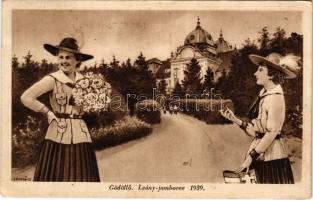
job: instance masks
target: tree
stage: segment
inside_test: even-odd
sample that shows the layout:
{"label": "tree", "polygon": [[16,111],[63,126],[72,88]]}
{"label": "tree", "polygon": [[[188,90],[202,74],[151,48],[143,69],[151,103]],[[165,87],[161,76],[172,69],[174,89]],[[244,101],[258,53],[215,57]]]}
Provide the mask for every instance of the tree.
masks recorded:
{"label": "tree", "polygon": [[175,96],[173,95],[178,96],[181,98],[185,95],[184,94],[181,84],[180,85],[178,81],[175,85],[175,86],[172,92],[172,96]]}
{"label": "tree", "polygon": [[29,51],[26,56],[22,57],[25,59],[20,65],[15,55],[12,59],[12,95],[12,122],[13,126],[20,122],[24,122],[29,115],[34,116],[37,114],[24,106],[23,106],[20,100],[20,97],[24,91],[41,78],[43,73],[39,63],[33,60],[32,57],[33,56]]}
{"label": "tree", "polygon": [[259,33],[259,35],[260,35],[258,39],[259,44],[260,54],[263,56],[265,56],[270,53],[268,51],[269,49],[270,35],[267,29],[267,26],[263,27],[262,29]]}
{"label": "tree", "polygon": [[293,32],[289,38],[288,38],[286,42],[286,46],[287,48],[286,53],[293,53],[298,56],[303,57],[303,35],[298,34],[294,32]]}
{"label": "tree", "polygon": [[138,101],[138,95],[145,95],[146,98],[152,98],[153,94],[153,88],[156,88],[156,84],[155,79],[151,73],[148,69],[147,64],[144,57],[142,53],[141,53],[134,62],[134,65],[131,64],[131,60],[128,58],[120,67],[118,59],[117,61],[114,55],[109,67],[102,65],[105,67],[101,67],[105,73],[106,78],[109,83],[126,99],[128,104],[128,108],[130,111],[130,115],[134,114],[135,105]]}
{"label": "tree", "polygon": [[158,85],[158,92],[161,94],[166,95],[166,90],[167,84],[163,76],[162,78]]}
{"label": "tree", "polygon": [[113,58],[111,64],[110,62],[110,67],[114,69],[114,68],[118,68],[119,66],[119,62],[115,57],[115,55],[113,55]]}
{"label": "tree", "polygon": [[222,89],[223,95],[232,100],[235,106],[236,110],[235,110],[238,115],[245,115],[248,111],[249,107],[257,95],[259,89],[260,88],[256,86],[253,73],[254,74],[257,67],[250,61],[249,56],[251,54],[258,54],[259,52],[257,46],[249,40],[248,38],[242,48],[235,52],[232,58],[232,68],[228,75],[227,82],[227,89]]}
{"label": "tree", "polygon": [[144,56],[143,55],[141,51],[139,55],[137,58],[134,63],[135,66],[139,68],[139,69],[143,71],[147,71],[148,70],[148,66]]}
{"label": "tree", "polygon": [[286,38],[286,34],[285,30],[280,28],[281,27],[277,27],[276,31],[273,35],[273,37],[270,42],[269,45],[270,52],[275,52],[283,55],[286,54],[286,43],[287,39]]}
{"label": "tree", "polygon": [[99,65],[99,73],[101,73],[106,79],[108,76],[108,65],[106,64],[104,59],[102,59],[100,64]]}
{"label": "tree", "polygon": [[15,124],[15,120],[19,118],[19,113],[15,112],[18,111],[20,106],[21,106],[20,100],[19,100],[20,98],[22,87],[21,79],[20,74],[20,65],[18,61],[18,58],[14,55],[12,59],[12,112],[12,120],[13,124]]}
{"label": "tree", "polygon": [[128,69],[132,68],[131,59],[129,58],[127,59],[125,64],[127,69]]}
{"label": "tree", "polygon": [[213,89],[214,87],[214,73],[209,66],[208,69],[207,68],[206,73],[204,77],[203,90],[206,90],[210,91],[212,87]]}
{"label": "tree", "polygon": [[184,70],[184,78],[182,82],[183,86],[184,93],[189,94],[201,94],[201,89],[202,89],[200,73],[201,67],[198,62],[197,59],[193,58],[192,58],[190,62],[191,63],[186,64],[187,66],[186,70]]}
{"label": "tree", "polygon": [[221,78],[220,76],[216,84],[216,88],[217,92],[222,94],[225,99],[228,99],[230,97],[229,94],[229,90],[232,89],[229,81],[229,78],[225,69],[224,69],[222,73]]}
{"label": "tree", "polygon": [[134,77],[135,83],[137,90],[137,91],[140,95],[144,95],[149,98],[152,98],[153,92],[153,88],[156,88],[156,81],[154,77],[150,71],[148,70],[148,66],[146,61],[145,58],[141,52],[140,54],[137,58],[134,63],[135,68],[138,70]]}
{"label": "tree", "polygon": [[18,70],[20,63],[19,64],[18,59],[15,54],[12,59],[12,71],[13,73],[18,71]]}

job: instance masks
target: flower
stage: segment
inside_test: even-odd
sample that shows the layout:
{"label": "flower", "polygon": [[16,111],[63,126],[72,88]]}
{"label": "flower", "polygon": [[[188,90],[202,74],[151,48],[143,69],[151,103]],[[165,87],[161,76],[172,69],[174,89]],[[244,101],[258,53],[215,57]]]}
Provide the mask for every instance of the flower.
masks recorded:
{"label": "flower", "polygon": [[100,78],[96,78],[92,79],[92,81],[91,86],[96,89],[98,89],[102,87],[104,82],[104,80]]}
{"label": "flower", "polygon": [[80,88],[75,88],[77,87],[73,88],[72,92],[73,96],[79,96],[83,95],[83,90]]}
{"label": "flower", "polygon": [[103,103],[99,103],[94,106],[94,107],[96,110],[100,110],[105,108],[107,106]]}
{"label": "flower", "polygon": [[74,101],[77,106],[79,106],[83,105],[84,101],[84,98],[81,96],[80,96],[76,98],[75,99]]}
{"label": "flower", "polygon": [[100,94],[99,97],[100,101],[104,102],[108,101],[106,100],[110,98],[104,93]]}
{"label": "flower", "polygon": [[93,93],[89,93],[84,96],[84,100],[85,100],[87,104],[93,105],[97,103],[96,102],[98,99],[98,95]]}
{"label": "flower", "polygon": [[90,87],[86,88],[85,91],[86,93],[84,94],[91,93],[92,92],[92,88]]}
{"label": "flower", "polygon": [[85,89],[89,87],[90,82],[88,78],[83,78],[79,80],[78,80],[76,84],[77,85],[82,88]]}
{"label": "flower", "polygon": [[111,88],[110,84],[104,81],[104,79],[103,75],[99,74],[93,74],[92,72],[88,72],[83,79],[81,79],[76,82],[75,86],[72,91],[72,95],[74,99],[74,102],[76,106],[82,106],[83,110],[86,112],[96,112],[102,110],[106,110],[110,101]]}

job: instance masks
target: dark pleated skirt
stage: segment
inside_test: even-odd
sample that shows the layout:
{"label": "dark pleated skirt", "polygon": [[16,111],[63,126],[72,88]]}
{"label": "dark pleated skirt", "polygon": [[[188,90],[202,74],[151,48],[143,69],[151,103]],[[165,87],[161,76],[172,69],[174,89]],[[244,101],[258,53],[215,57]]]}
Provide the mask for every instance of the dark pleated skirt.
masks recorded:
{"label": "dark pleated skirt", "polygon": [[38,181],[71,182],[99,182],[100,180],[97,162],[95,152],[93,148],[91,143],[65,144],[57,143],[49,140],[45,140],[42,147],[39,158],[36,168],[34,177],[34,181]]}
{"label": "dark pleated skirt", "polygon": [[280,159],[268,161],[254,161],[251,167],[253,169],[255,169],[256,176],[258,183],[263,184],[294,184],[294,180],[290,162],[288,158],[282,158],[284,159]]}

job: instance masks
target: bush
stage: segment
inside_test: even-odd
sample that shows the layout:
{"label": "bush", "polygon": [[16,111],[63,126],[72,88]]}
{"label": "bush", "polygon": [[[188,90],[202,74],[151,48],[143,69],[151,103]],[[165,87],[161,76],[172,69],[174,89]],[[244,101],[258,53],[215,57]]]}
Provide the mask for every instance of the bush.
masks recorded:
{"label": "bush", "polygon": [[295,106],[295,108],[293,108],[287,109],[286,115],[286,119],[284,125],[282,129],[282,133],[286,135],[292,135],[294,136],[302,139],[303,121],[303,114],[301,109],[300,106]]}
{"label": "bush", "polygon": [[144,100],[146,101],[141,101],[136,104],[135,111],[136,116],[141,120],[147,123],[152,124],[156,124],[161,122],[161,116],[160,118],[161,112],[160,113],[161,107],[159,103],[153,100]]}
{"label": "bush", "polygon": [[12,139],[12,167],[16,167],[18,168],[26,166],[30,164],[34,164],[37,161],[41,144],[44,139],[47,125],[47,123],[42,120],[38,120],[34,117],[28,116],[26,122],[18,124],[13,130]]}
{"label": "bush", "polygon": [[116,121],[117,122],[113,125],[106,127],[98,129],[93,128],[90,131],[94,146],[97,149],[101,149],[117,145],[136,139],[146,136],[152,133],[152,126],[138,119],[139,118],[127,116],[126,117],[120,120]]}
{"label": "bush", "polygon": [[179,108],[181,112],[185,114],[190,115],[209,124],[220,124],[231,123],[223,117],[221,115],[219,111],[219,110],[224,109],[227,107],[232,110],[234,110],[234,108],[233,104],[231,100],[220,100],[200,99],[181,99],[179,102]]}

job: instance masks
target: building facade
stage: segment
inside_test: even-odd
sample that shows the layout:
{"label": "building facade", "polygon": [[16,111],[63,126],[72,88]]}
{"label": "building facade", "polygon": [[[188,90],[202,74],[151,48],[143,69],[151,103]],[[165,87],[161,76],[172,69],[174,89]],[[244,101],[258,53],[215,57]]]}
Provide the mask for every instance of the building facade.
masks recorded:
{"label": "building facade", "polygon": [[200,74],[204,82],[204,77],[208,68],[212,70],[214,74],[214,79],[215,83],[224,72],[229,73],[231,66],[231,60],[233,53],[237,50],[234,48],[223,38],[222,29],[220,32],[220,36],[215,42],[210,33],[203,29],[200,24],[200,20],[198,17],[196,28],[187,35],[182,46],[178,47],[175,53],[172,53],[170,58],[164,61],[160,61],[158,58],[153,58],[147,61],[149,69],[156,78],[157,85],[163,79],[165,79],[167,84],[167,92],[169,95],[174,88],[177,83],[181,84],[184,77],[184,71],[192,58],[196,58],[201,68]]}
{"label": "building facade", "polygon": [[[214,40],[210,33],[203,29],[200,24],[200,20],[199,17],[196,28],[187,35],[184,42],[184,45],[177,48],[176,52],[171,56],[170,63],[170,70],[171,70],[169,90],[172,90],[175,86],[177,82],[181,84],[184,77],[184,71],[186,68],[186,64],[189,63],[192,58],[196,58],[201,66],[201,70],[200,72],[203,81],[207,70],[209,68],[213,71],[214,75],[214,81],[217,81],[222,74],[225,69],[227,73],[230,69],[230,64],[229,60],[234,50],[223,37],[222,30],[219,38],[216,42]],[[227,59],[227,62],[224,60]]]}

